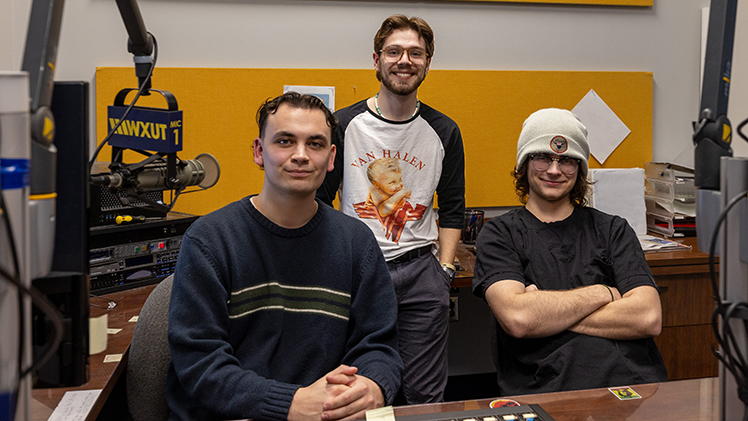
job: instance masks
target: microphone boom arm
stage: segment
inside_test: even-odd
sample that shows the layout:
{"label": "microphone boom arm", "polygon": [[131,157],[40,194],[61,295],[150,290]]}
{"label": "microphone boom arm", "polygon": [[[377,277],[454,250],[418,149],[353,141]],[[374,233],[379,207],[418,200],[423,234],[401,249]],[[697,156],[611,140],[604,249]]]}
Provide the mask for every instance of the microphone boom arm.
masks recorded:
{"label": "microphone boom arm", "polygon": [[116,0],[120,13],[129,36],[128,45],[128,49],[134,56],[136,75],[139,80],[139,86],[144,86],[143,95],[149,95],[149,91],[151,87],[150,79],[148,76],[154,64],[154,40],[151,34],[147,32],[145,25],[136,0]]}

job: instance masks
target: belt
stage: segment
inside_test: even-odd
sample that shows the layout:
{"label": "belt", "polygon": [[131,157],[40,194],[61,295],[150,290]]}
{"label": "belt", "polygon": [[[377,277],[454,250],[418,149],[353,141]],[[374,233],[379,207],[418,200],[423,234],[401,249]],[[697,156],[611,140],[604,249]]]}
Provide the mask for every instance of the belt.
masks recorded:
{"label": "belt", "polygon": [[407,252],[406,253],[391,260],[388,262],[395,263],[405,263],[428,253],[431,253],[432,245],[428,245],[420,248],[414,249]]}

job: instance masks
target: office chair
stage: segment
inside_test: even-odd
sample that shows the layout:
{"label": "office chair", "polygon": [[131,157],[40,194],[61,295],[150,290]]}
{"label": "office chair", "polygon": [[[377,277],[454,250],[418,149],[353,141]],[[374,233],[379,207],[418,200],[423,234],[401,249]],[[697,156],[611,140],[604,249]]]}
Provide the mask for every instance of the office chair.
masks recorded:
{"label": "office chair", "polygon": [[148,297],[140,313],[129,350],[129,355],[126,383],[128,407],[134,421],[157,420],[167,420],[169,412],[164,393],[166,377],[171,358],[167,335],[170,297],[174,275],[170,275],[158,284]]}

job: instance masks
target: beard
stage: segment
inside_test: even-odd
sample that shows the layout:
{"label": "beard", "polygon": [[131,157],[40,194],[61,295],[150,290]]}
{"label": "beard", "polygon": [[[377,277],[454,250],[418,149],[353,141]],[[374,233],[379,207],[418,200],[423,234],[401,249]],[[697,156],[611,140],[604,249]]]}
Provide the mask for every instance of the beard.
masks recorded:
{"label": "beard", "polygon": [[378,80],[381,81],[385,88],[396,95],[403,96],[408,96],[418,89],[425,79],[426,75],[425,71],[422,72],[423,69],[419,69],[419,71],[416,75],[415,83],[411,84],[399,84],[394,81],[392,77],[388,74],[387,77],[383,77],[383,73],[381,67],[376,70],[376,75]]}

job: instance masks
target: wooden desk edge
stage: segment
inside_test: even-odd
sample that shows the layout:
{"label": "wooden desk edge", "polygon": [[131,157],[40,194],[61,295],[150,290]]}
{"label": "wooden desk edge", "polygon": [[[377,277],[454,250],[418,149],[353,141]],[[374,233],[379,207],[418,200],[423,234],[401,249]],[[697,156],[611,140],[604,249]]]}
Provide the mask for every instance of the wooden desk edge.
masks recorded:
{"label": "wooden desk edge", "polygon": [[[139,315],[141,309],[147,298],[156,285],[149,285],[104,295],[101,297],[117,301],[118,305],[112,310],[108,312],[108,328],[123,328],[118,337],[109,336],[107,348],[104,352],[89,356],[89,381],[82,385],[74,387],[42,388],[32,390],[30,408],[30,420],[37,421],[47,420],[67,392],[72,391],[101,390],[86,419],[94,421],[108,399],[116,383],[124,371],[127,363],[129,348],[136,324],[128,321],[133,317]],[[113,366],[110,373],[101,369],[106,364],[115,364],[115,363],[103,363],[105,356],[111,354],[122,354],[122,358]],[[93,371],[98,371],[98,375],[94,375]]]}
{"label": "wooden desk edge", "polygon": [[[641,399],[629,400],[620,400],[607,388],[528,395],[502,397],[501,399],[512,399],[523,405],[538,404],[556,421],[571,421],[583,419],[605,419],[612,420],[635,419],[640,420],[683,419],[705,421],[717,420],[719,415],[719,383],[717,377],[711,377],[660,383],[633,385],[629,386],[642,397]],[[490,402],[496,398],[394,407],[395,417],[410,415],[437,413],[490,408]]]}

